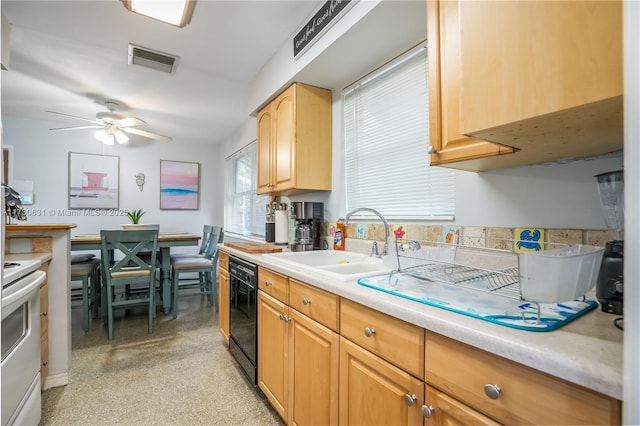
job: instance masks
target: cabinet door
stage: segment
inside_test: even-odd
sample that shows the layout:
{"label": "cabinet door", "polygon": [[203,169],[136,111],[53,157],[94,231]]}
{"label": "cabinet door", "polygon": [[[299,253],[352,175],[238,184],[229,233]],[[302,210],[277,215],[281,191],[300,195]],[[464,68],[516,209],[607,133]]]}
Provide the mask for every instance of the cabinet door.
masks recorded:
{"label": "cabinet door", "polygon": [[274,127],[273,138],[274,151],[272,153],[273,160],[271,165],[274,171],[274,177],[275,191],[280,191],[290,189],[295,187],[295,151],[296,131],[295,108],[296,108],[295,95],[296,86],[292,85],[274,101],[274,107],[273,112],[274,116],[273,123]]}
{"label": "cabinet door", "polygon": [[427,3],[428,57],[430,140],[431,148],[436,151],[430,156],[431,164],[436,165],[458,161],[509,153],[513,152],[512,148],[506,147],[465,136],[460,132],[460,92],[461,78],[460,37],[458,17],[458,1],[438,1],[434,0]]}
{"label": "cabinet door", "polygon": [[227,346],[229,343],[229,329],[230,287],[228,270],[223,270],[221,266],[218,270],[218,294],[219,316],[219,328]]}
{"label": "cabinet door", "polygon": [[432,387],[425,385],[425,403],[422,409],[425,419],[424,426],[443,426],[466,425],[491,426],[498,426],[498,423],[456,400]]}
{"label": "cabinet door", "polygon": [[273,106],[269,105],[258,113],[257,120],[257,193],[262,194],[269,193],[272,189],[272,173],[271,169],[272,155],[272,122],[273,118],[272,107]]}
{"label": "cabinet door", "polygon": [[258,291],[258,384],[274,409],[286,422],[289,392],[288,347],[288,327],[287,306],[262,291]]}
{"label": "cabinet door", "polygon": [[[40,287],[40,330],[41,336],[48,332],[48,285],[46,280]],[[42,348],[43,352],[46,348]]]}
{"label": "cabinet door", "polygon": [[340,392],[339,422],[343,425],[357,424],[362,425],[384,424],[389,425],[414,425],[422,423],[421,407],[423,403],[423,382],[342,337],[340,341]]}
{"label": "cabinet door", "polygon": [[46,380],[48,376],[48,332],[40,337],[41,345],[41,365],[40,369],[41,387],[44,391],[46,384]]}
{"label": "cabinet door", "polygon": [[[460,71],[464,78],[461,95],[462,131],[467,134],[584,105],[622,95],[622,1],[459,1],[446,3],[457,3],[460,29]],[[596,117],[588,117],[587,121],[594,121]]]}
{"label": "cabinet door", "polygon": [[290,308],[289,348],[291,378],[289,424],[298,425],[336,425],[338,421],[339,335],[304,315]]}

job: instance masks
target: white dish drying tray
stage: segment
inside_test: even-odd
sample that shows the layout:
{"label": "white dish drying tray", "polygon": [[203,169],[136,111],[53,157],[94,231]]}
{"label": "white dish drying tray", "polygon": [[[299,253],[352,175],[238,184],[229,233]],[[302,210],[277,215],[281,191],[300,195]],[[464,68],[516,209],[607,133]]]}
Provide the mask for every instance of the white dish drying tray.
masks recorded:
{"label": "white dish drying tray", "polygon": [[[395,269],[389,276],[389,284],[394,286],[394,281],[403,274],[411,275],[422,280],[453,285],[532,303],[537,306],[539,322],[540,318],[540,303],[561,303],[583,298],[594,287],[600,267],[604,248],[586,245],[571,245],[539,243],[545,250],[519,252],[455,244],[439,243],[397,239],[391,246],[389,255],[384,258],[385,264]],[[520,241],[513,240],[501,240],[503,246],[515,247]],[[522,240],[522,244],[531,243]]]}

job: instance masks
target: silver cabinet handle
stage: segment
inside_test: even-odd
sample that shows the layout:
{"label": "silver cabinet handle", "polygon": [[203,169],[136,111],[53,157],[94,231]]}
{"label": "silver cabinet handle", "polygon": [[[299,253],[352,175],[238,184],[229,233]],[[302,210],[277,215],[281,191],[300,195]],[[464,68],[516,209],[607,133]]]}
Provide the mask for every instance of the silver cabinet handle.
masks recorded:
{"label": "silver cabinet handle", "polygon": [[291,321],[291,318],[283,314],[279,314],[279,319],[285,321],[283,322],[287,323]]}
{"label": "silver cabinet handle", "polygon": [[415,394],[410,395],[408,393],[404,395],[404,400],[406,404],[406,405],[410,407],[414,405],[417,398]]}
{"label": "silver cabinet handle", "polygon": [[268,287],[273,285],[273,283],[269,281],[265,281],[265,285]]}
{"label": "silver cabinet handle", "polygon": [[303,304],[305,305],[309,305],[311,302],[311,300],[307,298],[303,298],[302,301]]}
{"label": "silver cabinet handle", "polygon": [[427,418],[431,418],[432,417],[435,410],[435,408],[431,405],[423,405],[421,408],[422,413],[423,417]]}
{"label": "silver cabinet handle", "polygon": [[428,154],[433,154],[437,153],[437,150],[431,145],[429,145],[427,150]]}
{"label": "silver cabinet handle", "polygon": [[375,333],[376,332],[374,328],[365,327],[364,332],[364,334],[368,337],[372,337]]}
{"label": "silver cabinet handle", "polygon": [[484,389],[485,394],[491,399],[496,401],[499,397],[501,393],[501,388],[499,385],[495,384],[485,384]]}

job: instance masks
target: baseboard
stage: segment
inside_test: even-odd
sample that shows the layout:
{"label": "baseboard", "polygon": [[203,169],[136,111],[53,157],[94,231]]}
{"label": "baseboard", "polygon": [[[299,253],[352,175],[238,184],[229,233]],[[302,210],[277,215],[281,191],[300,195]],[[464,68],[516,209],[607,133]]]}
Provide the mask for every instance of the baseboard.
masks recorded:
{"label": "baseboard", "polygon": [[55,387],[66,386],[69,382],[69,373],[62,373],[60,374],[47,376],[43,389],[44,390]]}

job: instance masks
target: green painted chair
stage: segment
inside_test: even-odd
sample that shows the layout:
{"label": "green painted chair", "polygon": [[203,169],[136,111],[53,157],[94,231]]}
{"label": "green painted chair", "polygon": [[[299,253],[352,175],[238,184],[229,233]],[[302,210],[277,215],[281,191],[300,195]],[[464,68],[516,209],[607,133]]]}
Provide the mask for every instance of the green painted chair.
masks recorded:
{"label": "green painted chair", "polygon": [[[217,246],[223,239],[224,233],[221,227],[206,225],[203,239],[207,239],[206,244],[202,253],[197,255],[182,255],[172,256],[171,261],[171,272],[173,303],[172,302],[173,317],[177,319],[178,311],[178,301],[180,291],[194,288],[200,290],[194,294],[207,295],[209,303],[215,307],[216,312],[218,311],[217,288],[217,275],[215,269],[217,265],[218,253]],[[198,273],[198,279],[181,279],[180,275]]]}
{"label": "green painted chair", "polygon": [[[153,333],[153,320],[155,316],[155,284],[156,256],[158,245],[158,230],[102,230],[101,235],[101,253],[104,285],[106,290],[107,313],[109,340],[113,339],[114,308],[129,308],[135,305],[148,305],[148,332]],[[145,292],[135,292],[124,291],[116,292],[117,288],[125,289],[130,285],[136,284],[147,286]],[[145,253],[150,256],[144,259]]]}
{"label": "green painted chair", "polygon": [[178,253],[170,255],[170,259],[173,260],[186,257],[203,256],[207,248],[212,237],[217,238],[219,233],[218,231],[220,228],[215,227],[211,225],[203,225],[203,236],[201,240],[201,244],[199,250],[197,254],[191,253]]}

